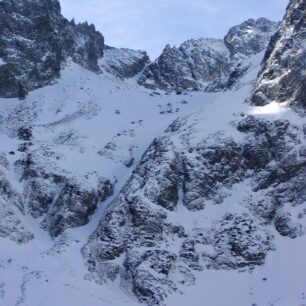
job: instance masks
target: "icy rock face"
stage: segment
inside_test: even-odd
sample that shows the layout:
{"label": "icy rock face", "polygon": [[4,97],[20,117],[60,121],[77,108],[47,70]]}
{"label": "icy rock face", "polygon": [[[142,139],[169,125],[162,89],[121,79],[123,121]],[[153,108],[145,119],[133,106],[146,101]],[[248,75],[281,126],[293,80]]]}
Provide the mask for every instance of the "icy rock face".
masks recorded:
{"label": "icy rock face", "polygon": [[272,101],[281,102],[288,102],[292,107],[301,109],[305,111],[306,103],[306,48],[305,44],[306,36],[306,17],[305,19],[306,3],[302,0],[292,0],[289,4],[284,18],[278,31],[272,38],[265,55],[263,67],[257,82],[252,98],[252,102],[257,105],[265,105]]}
{"label": "icy rock face", "polygon": [[75,179],[70,177],[64,173],[58,174],[49,172],[32,161],[32,156],[28,155],[26,159],[17,162],[18,171],[23,173],[22,177],[25,187],[25,201],[32,216],[37,218],[43,216],[42,227],[48,231],[53,238],[61,234],[68,228],[81,226],[87,224],[89,220],[89,216],[93,214],[99,203],[105,201],[113,192],[113,184],[108,180],[100,177],[95,187],[93,184],[86,184],[86,178],[80,179]]}
{"label": "icy rock face", "polygon": [[[164,136],[154,140],[129,180],[100,223],[97,230],[92,234],[87,245],[83,248],[83,252],[88,261],[89,268],[97,281],[102,282],[120,277],[122,284],[148,305],[163,305],[163,300],[169,293],[179,290],[180,286],[193,284],[195,280],[194,271],[206,269],[235,269],[250,268],[264,263],[267,253],[274,249],[273,240],[267,225],[274,224],[275,228],[281,235],[293,238],[303,235],[305,231],[291,212],[293,208],[304,203],[306,199],[306,159],[301,148],[304,135],[302,130],[285,120],[270,121],[249,116],[245,116],[236,123],[237,130],[242,134],[242,140],[238,141],[221,133],[214,133],[192,145],[192,119],[177,119],[167,130]],[[228,205],[227,199],[235,195],[234,186],[239,184],[251,190],[241,198],[237,197],[238,210],[227,213],[209,215],[209,211]],[[197,222],[189,224],[190,213],[200,215]],[[179,213],[183,209],[184,221],[179,223]]]}
{"label": "icy rock face", "polygon": [[216,39],[195,39],[184,42],[180,47],[174,47],[166,46],[161,55],[153,62],[146,67],[139,78],[138,83],[148,88],[154,89],[158,88],[169,91],[175,91],[180,92],[186,90],[194,90],[217,91],[223,89],[229,88],[235,79],[239,78],[245,72],[239,68],[240,60],[246,57],[260,52],[266,48],[272,35],[277,29],[278,23],[270,21],[264,18],[256,20],[251,19],[238,26],[231,28],[224,40]]}
{"label": "icy rock face", "polygon": [[230,51],[233,57],[241,55],[249,56],[260,52],[266,48],[270,40],[271,36],[277,29],[278,24],[269,20],[265,18],[260,18],[256,20],[252,19],[248,20],[239,25],[232,27],[227,34],[224,39],[226,45]]}
{"label": "icy rock face", "polygon": [[2,63],[0,66],[0,96],[9,98],[14,97],[24,98],[28,91],[47,85],[59,77],[62,64],[69,56],[77,63],[96,72],[100,71],[98,60],[103,56],[104,42],[104,38],[100,33],[96,31],[94,26],[86,23],[76,25],[73,20],[70,22],[61,15],[60,5],[57,0],[45,0],[41,1],[27,0],[5,0],[0,2],[0,30],[1,34],[0,41],[0,56]]}
{"label": "icy rock face", "polygon": [[306,159],[303,153],[303,144],[305,141],[305,136],[299,127],[289,125],[289,121],[283,120],[278,120],[273,122],[261,120],[255,120],[253,116],[248,116],[238,124],[238,129],[249,136],[255,137],[256,141],[252,143],[252,147],[248,143],[243,146],[243,155],[251,161],[250,167],[255,170],[253,181],[253,191],[258,200],[250,199],[249,204],[250,209],[268,223],[274,223],[276,230],[282,235],[294,238],[305,233],[298,221],[290,212],[293,208],[303,204],[306,199]]}
{"label": "icy rock face", "polygon": [[22,215],[24,213],[24,209],[21,195],[16,192],[7,179],[4,173],[0,170],[0,237],[4,238],[8,238],[20,244],[25,243],[29,241],[34,238],[33,234],[28,231],[22,223],[18,215]]}
{"label": "icy rock face", "polygon": [[148,56],[145,51],[138,51],[124,48],[120,49],[107,46],[104,51],[104,55],[100,62],[101,69],[121,79],[131,78],[139,74],[150,61]]}
{"label": "icy rock face", "polygon": [[175,47],[166,46],[159,58],[154,62],[146,67],[139,79],[138,83],[152,89],[158,88],[166,90],[169,89],[174,89],[178,91],[183,90],[199,90],[204,88],[218,80],[222,79],[229,73],[230,69],[229,53],[222,40],[212,39],[199,39],[197,40],[190,40],[183,43],[179,48]]}
{"label": "icy rock face", "polygon": [[94,189],[87,189],[79,183],[77,183],[72,180],[65,183],[57,197],[52,204],[42,224],[45,229],[53,236],[57,236],[62,233],[66,228],[82,226],[89,222],[89,216],[93,214],[99,202],[106,200],[113,192],[113,187],[109,181],[105,180],[106,181],[101,180],[98,185],[96,190]]}

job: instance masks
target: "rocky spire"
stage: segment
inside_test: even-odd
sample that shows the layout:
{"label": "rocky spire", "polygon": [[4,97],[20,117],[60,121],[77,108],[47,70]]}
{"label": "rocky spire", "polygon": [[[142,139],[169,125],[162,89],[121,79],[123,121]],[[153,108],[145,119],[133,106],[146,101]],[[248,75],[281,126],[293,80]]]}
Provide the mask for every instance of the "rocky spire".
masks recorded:
{"label": "rocky spire", "polygon": [[260,105],[265,105],[272,101],[281,102],[288,102],[292,107],[305,110],[306,108],[306,43],[306,20],[305,16],[306,12],[306,0],[291,0],[289,4],[284,18],[278,31],[272,38],[265,55],[262,68],[252,98],[253,104]]}

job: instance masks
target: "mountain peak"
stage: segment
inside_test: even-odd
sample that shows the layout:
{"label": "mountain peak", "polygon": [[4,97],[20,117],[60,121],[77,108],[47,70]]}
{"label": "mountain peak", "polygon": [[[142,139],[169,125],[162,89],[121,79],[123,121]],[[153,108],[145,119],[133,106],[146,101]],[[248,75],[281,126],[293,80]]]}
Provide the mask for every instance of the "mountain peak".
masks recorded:
{"label": "mountain peak", "polygon": [[0,41],[0,57],[2,61],[0,68],[0,96],[5,97],[24,97],[24,93],[34,89],[42,87],[53,82],[59,77],[62,64],[70,57],[77,63],[85,67],[94,71],[100,71],[97,60],[103,56],[104,40],[103,35],[96,31],[94,26],[86,23],[76,25],[72,22],[68,22],[61,14],[60,2],[56,0],[44,0],[40,1],[28,0],[4,0],[0,2],[0,12],[1,16],[0,29],[1,34]]}
{"label": "mountain peak", "polygon": [[138,83],[148,88],[158,88],[168,91],[201,90],[210,91],[223,90],[226,85],[229,81],[231,74],[242,59],[253,54],[263,51],[267,46],[271,37],[277,29],[278,23],[269,20],[265,18],[261,18],[257,20],[250,19],[241,24],[230,29],[224,40],[211,38],[207,38],[191,39],[184,42],[178,48],[167,45],[157,60],[146,67],[140,77]]}
{"label": "mountain peak", "polygon": [[231,52],[232,56],[243,55],[249,55],[258,53],[266,48],[272,35],[274,34],[278,27],[279,23],[271,21],[263,17],[256,20],[253,19],[249,19],[241,24],[236,26],[232,27],[227,34],[224,39],[226,45]]}

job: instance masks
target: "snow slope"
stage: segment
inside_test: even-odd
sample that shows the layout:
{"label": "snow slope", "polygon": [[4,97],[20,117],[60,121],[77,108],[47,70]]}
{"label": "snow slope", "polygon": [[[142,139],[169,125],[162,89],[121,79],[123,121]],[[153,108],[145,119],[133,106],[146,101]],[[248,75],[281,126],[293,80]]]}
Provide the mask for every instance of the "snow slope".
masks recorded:
{"label": "snow slope", "polygon": [[[250,67],[248,72],[236,87],[230,91],[215,93],[188,93],[181,95],[153,92],[140,87],[132,82],[121,81],[106,73],[97,75],[72,62],[68,62],[58,83],[32,92],[25,101],[0,99],[0,128],[1,150],[8,158],[8,167],[0,166],[14,188],[21,193],[23,188],[13,164],[26,154],[17,150],[22,141],[16,139],[16,133],[19,127],[32,126],[33,134],[31,152],[35,154],[36,162],[51,171],[79,180],[83,184],[93,186],[100,175],[115,183],[114,196],[101,203],[88,224],[82,227],[66,230],[64,234],[52,240],[40,226],[41,219],[32,219],[25,206],[24,216],[16,209],[16,213],[30,232],[34,233],[34,239],[26,244],[18,245],[5,238],[0,238],[0,301],[3,306],[43,306],[138,305],[136,298],[124,293],[118,280],[100,286],[90,279],[81,250],[91,233],[97,228],[99,220],[105,215],[108,206],[117,195],[139,161],[143,153],[154,138],[159,137],[174,119],[187,116],[193,131],[192,141],[197,142],[207,135],[220,130],[238,140],[241,136],[231,124],[243,113],[270,119],[284,118],[299,125],[306,122],[284,105],[269,104],[263,107],[251,106],[244,102],[250,93],[260,67],[262,53],[253,57],[245,64]],[[197,273],[195,286],[180,288],[184,295],[179,292],[170,296],[166,302],[167,306],[200,305],[222,306],[268,305],[283,306],[305,305],[306,272],[303,265],[306,255],[304,248],[305,235],[294,240],[282,237],[271,228],[275,238],[275,252],[270,252],[264,265],[249,271],[205,270]],[[228,210],[240,212],[244,209],[235,202],[241,196],[242,186],[237,185],[236,197],[231,197],[223,204],[207,211],[193,212],[182,209],[175,217],[176,221],[192,228],[197,224],[210,223]],[[305,207],[305,203],[297,208],[297,214]]]}
{"label": "snow slope", "polygon": [[[36,162],[49,170],[78,180],[87,185],[94,185],[97,176],[101,175],[117,182],[116,187],[117,192],[128,177],[152,139],[162,133],[167,126],[178,116],[194,111],[204,104],[214,100],[216,96],[202,93],[182,96],[153,93],[133,84],[121,81],[106,73],[102,76],[91,72],[69,61],[58,83],[32,92],[26,100],[21,102],[17,99],[1,99],[0,132],[1,148],[8,160],[8,168],[0,167],[14,188],[21,193],[24,186],[19,182],[20,176],[15,171],[15,162],[23,157],[25,153],[17,151],[22,141],[16,139],[16,131],[21,127],[32,126],[33,134],[31,152],[35,154]],[[27,207],[24,216],[16,210],[26,228],[34,234],[35,238],[26,245],[17,245],[4,238],[0,238],[0,257],[1,267],[0,280],[1,288],[0,293],[1,305],[40,305],[43,300],[45,305],[87,305],[91,303],[98,305],[137,305],[136,301],[127,297],[113,285],[101,287],[83,279],[87,272],[80,250],[96,227],[108,203],[104,203],[93,216],[88,226],[68,231],[63,236],[54,241],[38,226],[42,218],[34,219],[28,215]],[[129,169],[125,164],[134,158],[133,166]],[[14,156],[8,153],[15,151]]]}

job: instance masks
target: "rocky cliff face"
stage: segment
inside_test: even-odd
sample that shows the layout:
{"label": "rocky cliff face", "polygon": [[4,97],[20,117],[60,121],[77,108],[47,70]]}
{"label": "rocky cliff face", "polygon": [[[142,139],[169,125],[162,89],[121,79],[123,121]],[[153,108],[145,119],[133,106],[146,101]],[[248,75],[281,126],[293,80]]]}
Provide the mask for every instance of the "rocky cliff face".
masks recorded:
{"label": "rocky cliff face", "polygon": [[21,219],[18,215],[24,215],[24,208],[22,200],[22,195],[17,192],[9,182],[5,174],[0,170],[0,237],[4,238],[8,238],[20,244],[25,243],[33,239],[34,235],[27,229],[25,224],[22,223]]}
{"label": "rocky cliff face", "polygon": [[287,102],[291,107],[298,108],[305,112],[306,102],[306,77],[305,73],[306,69],[306,48],[305,44],[306,36],[306,20],[305,16],[306,8],[306,3],[302,0],[290,1],[285,17],[278,31],[272,38],[269,44],[264,60],[263,67],[258,79],[252,98],[252,102],[257,105],[264,105],[273,101],[280,102]]}
{"label": "rocky cliff face", "polygon": [[230,51],[232,57],[249,56],[260,52],[266,48],[270,40],[272,34],[276,31],[278,24],[270,21],[265,18],[260,18],[256,20],[252,19],[248,20],[239,25],[232,27],[227,34],[224,39],[225,44]]}
{"label": "rocky cliff face", "polygon": [[215,91],[228,88],[234,77],[238,78],[241,72],[239,64],[243,58],[260,52],[266,48],[273,33],[276,31],[278,24],[263,18],[256,20],[251,19],[237,26],[230,29],[224,40],[212,39],[204,39],[190,40],[185,42],[179,47],[174,47],[166,46],[161,55],[152,63],[146,67],[139,78],[138,83],[148,88],[154,89],[159,88],[168,91],[200,90],[211,91]]}
{"label": "rocky cliff face", "polygon": [[[186,121],[177,121],[170,126],[165,136],[155,140],[146,152],[131,178],[112,205],[107,214],[83,250],[84,254],[88,259],[89,268],[99,282],[120,277],[122,282],[141,300],[151,305],[163,305],[163,301],[169,293],[177,291],[182,286],[193,284],[195,280],[195,272],[207,269],[237,269],[245,267],[251,268],[264,263],[267,253],[274,249],[273,238],[269,228],[272,224],[281,235],[294,238],[304,234],[305,229],[292,214],[292,209],[306,202],[306,158],[303,145],[304,134],[300,127],[291,126],[287,120],[268,121],[246,116],[235,126],[241,134],[242,140],[238,141],[222,132],[210,134],[193,145],[192,137],[197,133],[195,119],[191,117]],[[227,205],[231,205],[227,213],[217,213],[224,210]],[[235,199],[235,205],[231,204],[231,199]],[[245,190],[240,194],[239,189]]]}
{"label": "rocky cliff face", "polygon": [[142,71],[146,65],[150,63],[149,57],[145,51],[137,51],[129,49],[123,49],[125,48],[120,49],[107,46],[104,51],[104,55],[100,62],[101,69],[113,75],[118,78],[122,79],[126,79],[134,77]]}
{"label": "rocky cliff face", "polygon": [[22,181],[25,185],[25,195],[24,200],[28,207],[29,212],[34,218],[43,217],[42,226],[52,237],[56,237],[63,233],[67,228],[83,226],[89,222],[89,218],[95,211],[99,203],[105,201],[113,192],[113,185],[109,180],[98,177],[96,184],[86,185],[86,178],[81,178],[84,180],[77,180],[66,175],[47,172],[47,170],[27,161],[26,163],[21,162],[22,169],[18,170],[23,173]]}
{"label": "rocky cliff face", "polygon": [[154,89],[159,88],[165,90],[200,90],[217,81],[221,81],[229,74],[230,68],[229,53],[222,40],[212,39],[200,39],[198,40],[191,40],[184,43],[178,48],[174,47],[166,46],[159,58],[154,62],[146,67],[139,79],[138,83],[148,88]]}
{"label": "rocky cliff face", "polygon": [[100,71],[98,64],[98,60],[103,56],[104,42],[104,38],[100,33],[96,31],[94,26],[86,23],[77,25],[73,22],[66,20],[61,14],[59,1],[55,0],[32,1],[30,0],[5,0],[0,2],[0,56],[1,60],[0,69],[0,97],[15,97],[24,98],[28,91],[42,87],[55,81],[60,75],[61,65],[70,57],[77,63],[85,67],[94,71]]}

